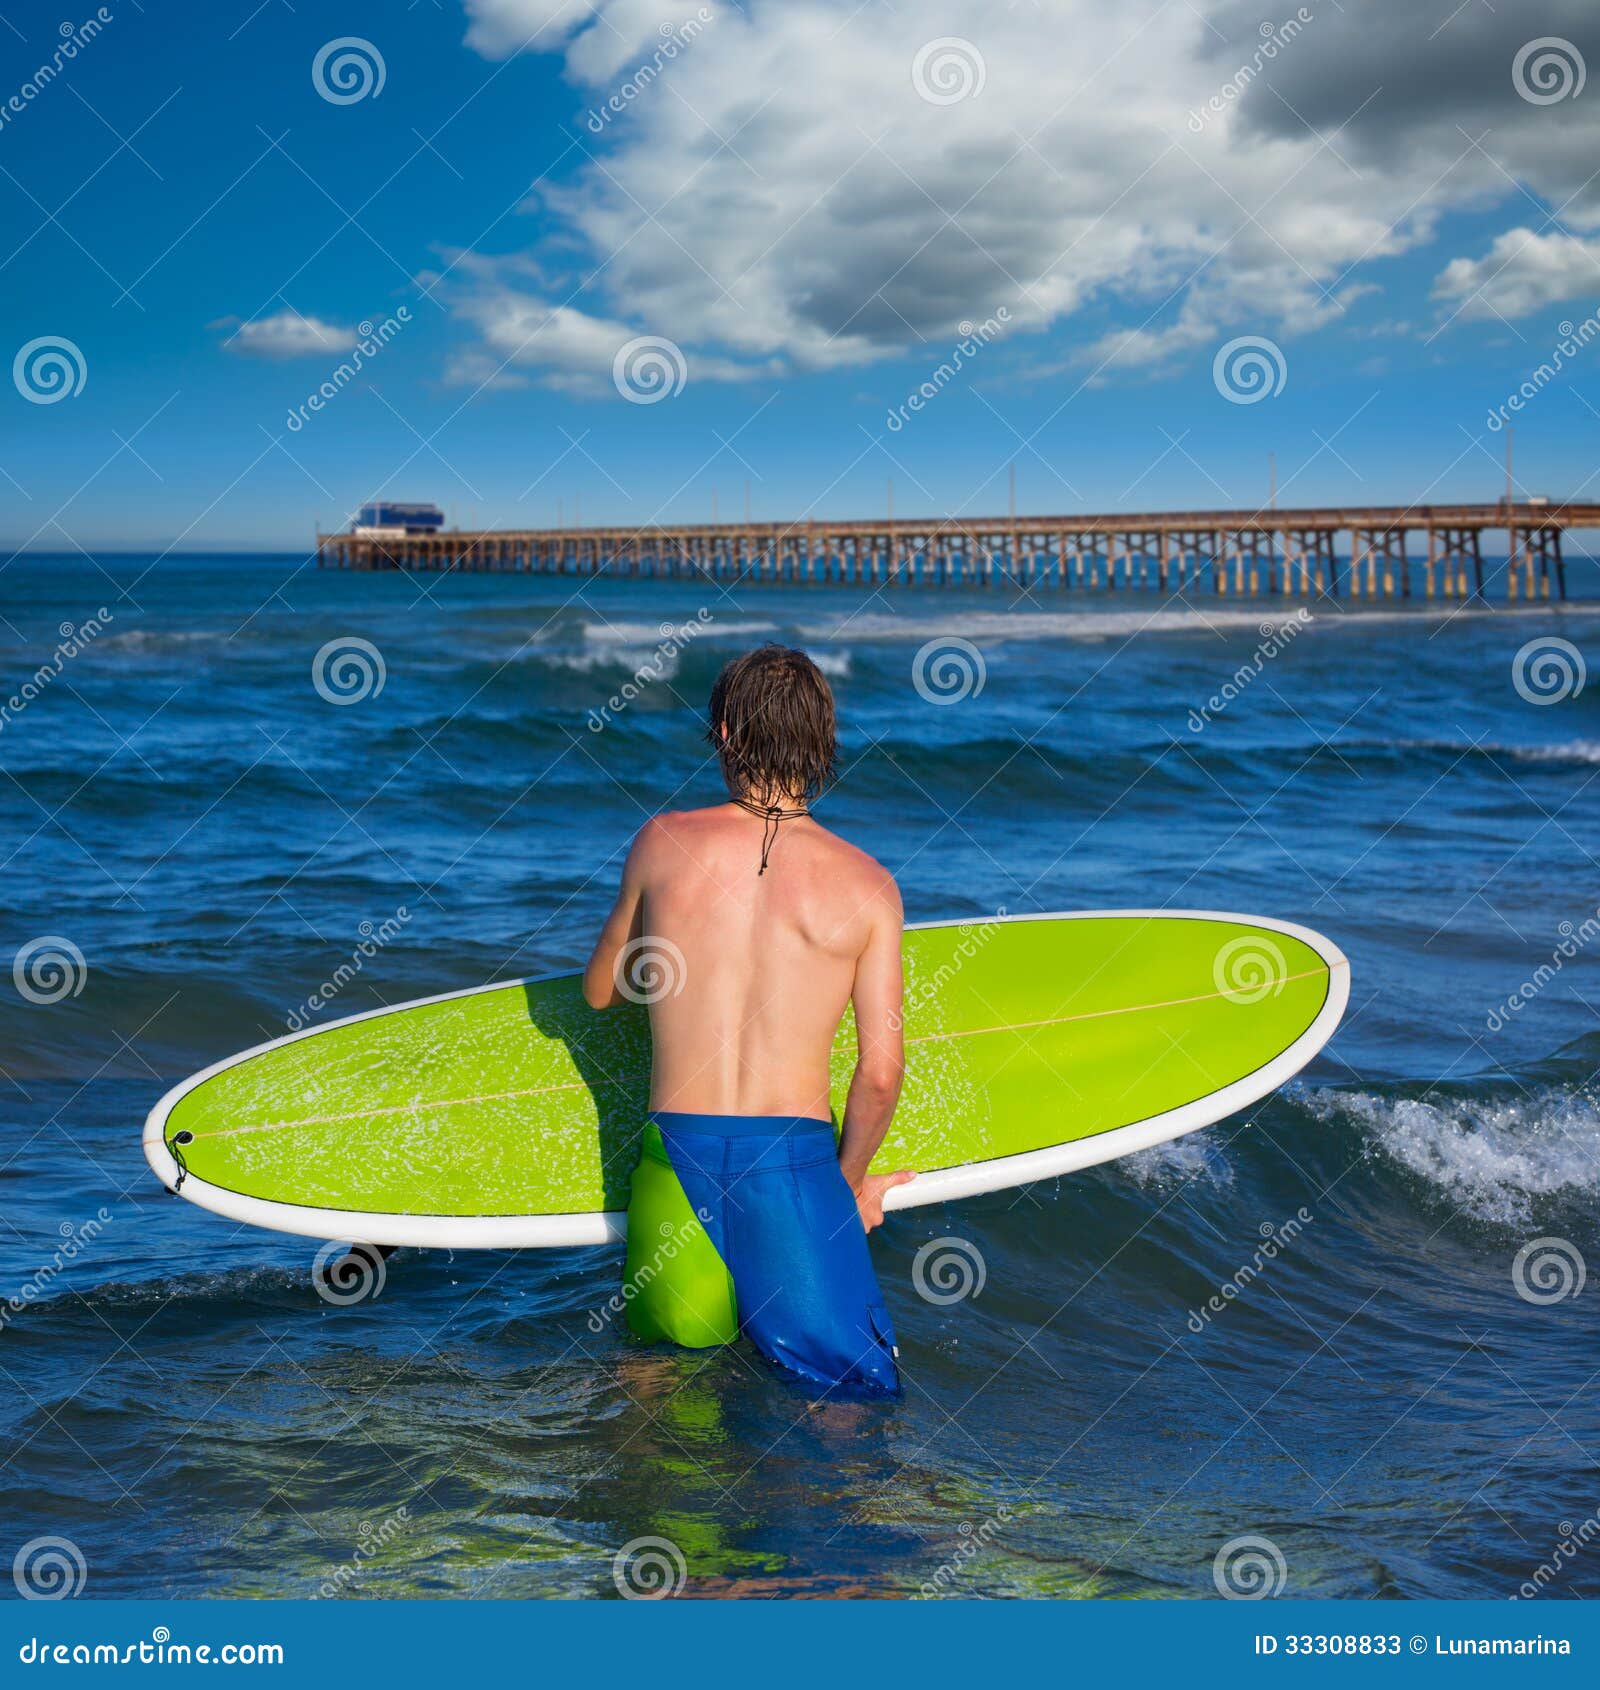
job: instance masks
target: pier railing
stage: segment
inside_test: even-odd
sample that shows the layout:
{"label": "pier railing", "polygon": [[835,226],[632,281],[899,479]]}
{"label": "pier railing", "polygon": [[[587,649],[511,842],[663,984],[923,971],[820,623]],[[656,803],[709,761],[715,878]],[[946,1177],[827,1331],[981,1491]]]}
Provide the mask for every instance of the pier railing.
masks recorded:
{"label": "pier railing", "polygon": [[1493,566],[1509,599],[1566,597],[1563,534],[1573,528],[1600,528],[1600,502],[1503,503],[1479,505],[1195,511],[1142,515],[872,520],[435,532],[399,538],[352,533],[318,534],[319,564],[331,568],[524,572],[552,575],[891,586],[926,584],[1291,595],[1484,597],[1487,583],[1481,537],[1492,530],[1507,535],[1507,563]]}

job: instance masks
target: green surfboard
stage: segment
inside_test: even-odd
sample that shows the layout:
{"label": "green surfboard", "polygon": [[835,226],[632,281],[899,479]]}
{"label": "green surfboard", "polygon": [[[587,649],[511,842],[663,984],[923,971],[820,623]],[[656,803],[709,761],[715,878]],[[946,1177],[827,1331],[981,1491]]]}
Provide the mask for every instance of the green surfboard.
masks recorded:
{"label": "green surfboard", "polygon": [[[221,1215],[287,1232],[389,1245],[505,1248],[594,1243],[619,1237],[647,1102],[651,1039],[644,1007],[590,1011],[575,973],[461,991],[348,1018],[262,1045],[212,1066],[166,1093],[147,1119],[143,1145],[152,1169],[170,1189]],[[889,1209],[1021,1185],[1140,1150],[1225,1118],[1281,1085],[1309,1061],[1335,1029],[1348,999],[1349,963],[1327,939],[1294,924],[1212,912],[1119,911],[1014,917],[910,927],[905,934],[907,1071],[901,1102],[874,1168],[912,1167],[923,1177],[890,1193]],[[848,1016],[833,1049],[833,1107],[841,1111],[856,1051]]]}

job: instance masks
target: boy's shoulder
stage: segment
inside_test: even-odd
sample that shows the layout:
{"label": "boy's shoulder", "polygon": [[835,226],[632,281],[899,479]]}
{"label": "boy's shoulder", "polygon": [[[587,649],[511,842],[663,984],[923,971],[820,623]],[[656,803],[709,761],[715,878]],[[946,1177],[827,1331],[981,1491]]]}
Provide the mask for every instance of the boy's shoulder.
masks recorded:
{"label": "boy's shoulder", "polygon": [[836,858],[835,868],[849,881],[856,896],[898,913],[900,909],[900,895],[892,873],[866,851],[819,824],[819,829]]}
{"label": "boy's shoulder", "polygon": [[704,824],[712,819],[719,807],[701,807],[693,809],[659,812],[649,818],[641,827],[636,837],[641,841],[666,839]]}
{"label": "boy's shoulder", "polygon": [[660,812],[647,819],[635,835],[631,854],[639,861],[645,862],[670,850],[676,855],[689,842],[693,835],[711,825],[715,813],[709,806],[696,809]]}

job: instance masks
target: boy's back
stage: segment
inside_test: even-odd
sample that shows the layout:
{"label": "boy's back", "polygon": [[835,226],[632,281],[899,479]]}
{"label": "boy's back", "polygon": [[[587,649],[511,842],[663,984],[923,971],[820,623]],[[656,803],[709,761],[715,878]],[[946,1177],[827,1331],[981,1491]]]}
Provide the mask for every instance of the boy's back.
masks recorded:
{"label": "boy's back", "polygon": [[[635,970],[649,998],[655,1055],[651,1096],[652,1108],[705,1113],[828,1117],[829,1056],[837,1028],[860,978],[869,998],[863,1014],[871,1021],[874,963],[899,969],[900,903],[892,878],[871,858],[805,816],[780,823],[766,873],[757,873],[766,823],[732,804],[661,816],[642,829],[630,865],[640,887],[639,932],[634,936]],[[655,982],[647,978],[652,961],[660,966]]]}

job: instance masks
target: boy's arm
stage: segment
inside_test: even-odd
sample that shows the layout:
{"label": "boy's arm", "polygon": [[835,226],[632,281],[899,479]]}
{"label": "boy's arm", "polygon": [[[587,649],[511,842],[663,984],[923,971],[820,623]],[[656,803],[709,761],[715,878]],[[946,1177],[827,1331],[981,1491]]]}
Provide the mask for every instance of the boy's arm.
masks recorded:
{"label": "boy's arm", "polygon": [[643,935],[644,862],[649,850],[649,837],[657,824],[653,821],[646,824],[635,838],[624,865],[620,890],[612,909],[606,919],[584,972],[583,991],[588,1005],[597,1010],[616,1006],[628,1000],[618,986],[618,964],[629,941]]}
{"label": "boy's arm", "polygon": [[864,1228],[869,1231],[883,1222],[882,1200],[887,1191],[916,1177],[909,1169],[886,1175],[870,1175],[867,1170],[887,1131],[899,1096],[904,1071],[902,937],[903,915],[900,897],[892,879],[886,873],[875,901],[867,943],[857,962],[852,992],[859,1052],[847,1099],[839,1153],[841,1170],[855,1195]]}

